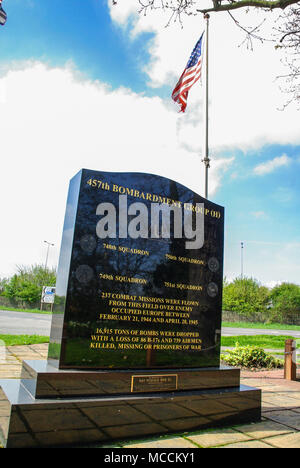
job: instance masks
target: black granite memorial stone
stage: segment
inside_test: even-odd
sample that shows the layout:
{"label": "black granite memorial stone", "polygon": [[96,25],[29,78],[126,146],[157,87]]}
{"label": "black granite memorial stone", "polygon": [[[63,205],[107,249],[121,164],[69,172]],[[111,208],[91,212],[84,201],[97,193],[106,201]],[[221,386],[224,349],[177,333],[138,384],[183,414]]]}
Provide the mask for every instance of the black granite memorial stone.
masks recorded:
{"label": "black granite memorial stone", "polygon": [[[155,175],[127,173],[106,173],[83,170],[71,181],[58,275],[56,302],[61,302],[61,315],[57,307],[52,329],[49,358],[59,359],[59,368],[94,369],[121,369],[210,367],[219,365],[223,266],[224,209],[208,201],[176,182]],[[160,209],[159,223],[155,224],[154,209]],[[103,226],[108,237],[104,238],[100,231]],[[194,227],[195,234],[186,232]],[[109,221],[107,216],[110,210],[112,215]]]}
{"label": "black granite memorial stone", "polygon": [[20,380],[0,380],[0,443],[7,448],[55,447],[90,443],[200,429],[258,421],[261,417],[261,390],[240,385],[240,370],[220,365],[224,227],[224,209],[172,180],[150,174],[128,173],[110,173],[82,170],[70,182],[58,271],[48,359],[38,361],[24,360]]}

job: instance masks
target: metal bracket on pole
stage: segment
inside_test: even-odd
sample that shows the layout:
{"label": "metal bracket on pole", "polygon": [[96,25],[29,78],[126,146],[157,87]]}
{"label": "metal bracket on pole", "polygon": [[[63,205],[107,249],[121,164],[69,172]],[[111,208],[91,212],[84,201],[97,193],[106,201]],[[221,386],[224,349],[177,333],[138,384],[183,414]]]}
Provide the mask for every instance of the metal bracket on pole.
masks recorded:
{"label": "metal bracket on pole", "polygon": [[207,156],[201,161],[204,163],[205,167],[205,197],[207,200],[208,196],[208,171],[211,166],[210,165],[210,161],[211,161],[209,157]]}
{"label": "metal bracket on pole", "polygon": [[210,167],[210,161],[211,161],[209,157],[204,157],[206,158],[202,159],[202,161],[209,170]]}

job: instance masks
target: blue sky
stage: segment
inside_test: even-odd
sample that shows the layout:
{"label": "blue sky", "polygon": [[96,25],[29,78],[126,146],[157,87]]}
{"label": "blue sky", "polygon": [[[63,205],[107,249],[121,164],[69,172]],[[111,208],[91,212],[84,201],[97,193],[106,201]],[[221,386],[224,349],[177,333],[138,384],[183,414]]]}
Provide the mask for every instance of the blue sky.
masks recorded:
{"label": "blue sky", "polygon": [[[44,239],[56,243],[50,254],[50,264],[57,265],[68,181],[82,167],[99,170],[150,172],[173,178],[203,195],[204,169],[201,160],[203,123],[202,89],[199,83],[190,93],[186,115],[179,115],[169,97],[203,28],[202,18],[196,17],[188,18],[183,29],[177,24],[165,28],[168,18],[156,12],[145,17],[137,14],[137,0],[125,0],[113,8],[108,0],[2,0],[8,16],[7,24],[0,29],[0,124],[2,132],[0,196],[4,229],[0,234],[0,277],[12,275],[16,264],[43,263],[46,253]],[[300,152],[299,114],[296,105],[282,111],[278,110],[286,98],[280,91],[276,77],[281,71],[280,56],[270,44],[257,45],[253,52],[240,48],[241,33],[226,19],[215,16],[211,18],[210,69],[210,146],[212,162],[210,173],[210,199],[226,207],[226,231],[225,274],[230,280],[240,274],[240,242],[245,241],[244,273],[270,286],[281,281],[292,281],[300,284],[300,186],[299,182]]]}
{"label": "blue sky", "polygon": [[34,1],[8,0],[3,4],[8,14],[8,21],[1,38],[1,62],[32,58],[44,61],[54,66],[62,65],[71,58],[81,72],[92,78],[107,82],[113,87],[134,85],[134,90],[143,91],[145,84],[145,77],[141,70],[141,65],[147,62],[147,47],[145,43],[147,38],[142,37],[133,42],[129,41],[125,34],[116,27],[110,19],[107,5],[103,0],[87,1],[72,0]]}

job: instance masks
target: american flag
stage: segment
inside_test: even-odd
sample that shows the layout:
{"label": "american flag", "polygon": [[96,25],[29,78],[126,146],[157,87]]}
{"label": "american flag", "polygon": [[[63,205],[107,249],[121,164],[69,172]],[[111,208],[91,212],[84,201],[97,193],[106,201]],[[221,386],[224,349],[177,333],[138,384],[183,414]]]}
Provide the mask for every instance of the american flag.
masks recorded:
{"label": "american flag", "polygon": [[3,0],[0,0],[0,25],[2,25],[2,26],[6,23],[7,17],[7,16],[4,10],[3,10],[1,5],[2,1]]}
{"label": "american flag", "polygon": [[172,99],[180,105],[180,111],[185,112],[186,107],[187,103],[188,94],[192,86],[199,80],[201,76],[203,57],[202,51],[204,39],[204,33],[202,33],[201,37],[194,48],[186,67],[173,91],[172,95]]}

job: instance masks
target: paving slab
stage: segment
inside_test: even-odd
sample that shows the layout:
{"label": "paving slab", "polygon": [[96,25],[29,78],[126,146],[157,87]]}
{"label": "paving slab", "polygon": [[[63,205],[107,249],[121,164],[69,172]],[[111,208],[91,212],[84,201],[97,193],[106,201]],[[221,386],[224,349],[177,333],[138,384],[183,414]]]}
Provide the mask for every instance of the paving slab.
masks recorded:
{"label": "paving slab", "polygon": [[277,448],[300,448],[300,432],[295,432],[297,433],[293,433],[274,437],[265,440],[265,443],[266,442]]}
{"label": "paving slab", "polygon": [[299,407],[300,405],[300,401],[296,399],[290,398],[289,395],[285,394],[281,394],[279,395],[275,393],[271,394],[268,395],[264,394],[263,395],[262,400],[264,404],[264,406],[266,405],[277,406],[278,408],[289,409],[293,409],[293,407]]}
{"label": "paving slab", "polygon": [[237,427],[236,429],[241,432],[253,439],[263,439],[267,437],[276,436],[289,433],[293,433],[293,430],[284,425],[283,425],[271,420],[264,420],[264,421],[257,423],[250,424]]}
{"label": "paving slab", "polygon": [[38,345],[16,346],[10,346],[6,348],[9,352],[9,353],[15,356],[19,359],[21,360],[28,359],[41,359],[46,358],[47,354],[48,345],[46,343],[46,346]]}
{"label": "paving slab", "polygon": [[[118,443],[120,447],[131,448],[207,448],[211,447],[224,448],[300,448],[300,382],[292,382],[283,379],[283,369],[278,370],[254,372],[241,370],[241,383],[262,389],[263,407],[263,417],[261,422],[229,428],[203,431],[167,437],[158,437],[143,441],[123,442]],[[24,346],[11,346],[1,353],[0,368],[0,378],[19,378],[23,359],[47,359],[48,344],[40,344]],[[1,416],[1,407],[0,409],[0,426],[8,423],[7,418]]]}
{"label": "paving slab", "polygon": [[274,403],[274,405],[271,403],[266,401],[265,402],[263,398],[262,399],[262,404],[261,402],[262,408],[262,413],[269,412],[273,410],[278,410],[278,408]]}
{"label": "paving slab", "polygon": [[[298,404],[297,406],[300,406],[300,392],[298,391],[292,390],[288,390],[290,391],[276,391],[276,394],[279,396],[287,396],[292,399],[296,399]],[[274,392],[274,389],[273,390]]]}
{"label": "paving slab", "polygon": [[175,437],[171,438],[159,439],[146,442],[139,442],[131,444],[123,445],[124,448],[146,448],[150,449],[155,448],[191,448],[189,449],[195,448],[195,445],[190,441],[182,437]]}
{"label": "paving slab", "polygon": [[199,446],[205,448],[214,447],[220,445],[224,445],[230,443],[250,440],[250,437],[247,435],[230,428],[226,428],[224,429],[219,429],[198,434],[199,435],[187,435],[187,439],[193,442]]}
{"label": "paving slab", "polygon": [[300,413],[290,410],[285,410],[283,411],[273,411],[268,413],[264,413],[264,416],[269,419],[287,426],[288,427],[300,431]]}
{"label": "paving slab", "polygon": [[242,442],[231,444],[225,445],[227,446],[219,447],[220,448],[244,448],[248,448],[246,449],[253,448],[261,448],[265,449],[266,447],[268,449],[275,448],[270,445],[269,444],[262,441],[257,440],[253,440],[255,441]]}

